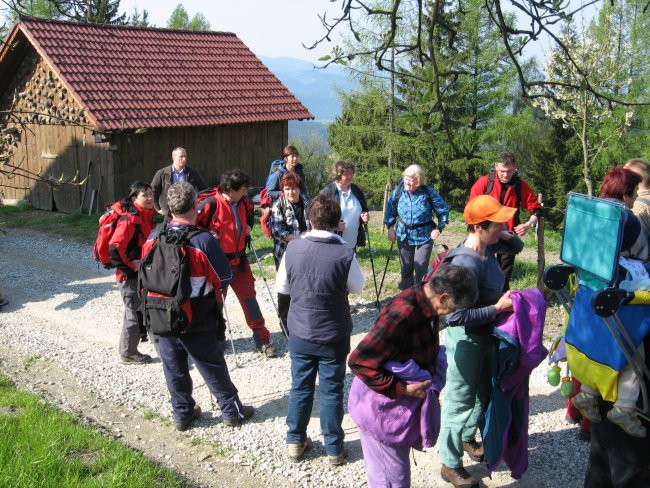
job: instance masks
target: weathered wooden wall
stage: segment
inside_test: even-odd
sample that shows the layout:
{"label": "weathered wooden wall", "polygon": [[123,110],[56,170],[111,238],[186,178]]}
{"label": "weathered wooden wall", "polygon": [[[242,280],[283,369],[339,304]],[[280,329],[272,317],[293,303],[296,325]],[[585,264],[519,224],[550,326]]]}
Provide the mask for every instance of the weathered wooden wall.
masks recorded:
{"label": "weathered wooden wall", "polygon": [[[87,211],[90,204],[92,190],[96,191],[95,209],[112,200],[115,190],[112,152],[106,143],[96,144],[90,131],[77,126],[63,126],[27,124],[21,134],[19,144],[14,149],[13,160],[26,170],[56,181],[62,178],[65,182],[59,185],[36,181],[25,177],[17,177],[12,180],[4,176],[0,175],[0,186],[21,186],[28,189],[4,188],[5,198],[10,199],[27,200],[36,208],[71,213],[82,208]],[[88,178],[83,185],[74,184],[71,180],[82,181],[88,174]],[[81,201],[85,191],[85,201]],[[13,180],[20,185],[13,185]],[[86,140],[84,144],[84,132]]]}
{"label": "weathered wooden wall", "polygon": [[[115,193],[112,158],[108,145],[104,143],[96,143],[87,119],[80,106],[58,79],[47,63],[41,59],[33,49],[29,48],[17,68],[0,101],[3,112],[2,124],[18,131],[4,140],[5,144],[0,150],[4,154],[11,154],[9,164],[17,168],[10,174],[6,173],[12,169],[5,167],[5,174],[0,174],[0,185],[4,198],[14,200],[27,200],[38,209],[72,212],[81,208],[88,209],[93,188],[98,195],[98,201],[103,201],[102,196],[111,196]],[[74,183],[84,179],[87,175],[91,175],[83,186]],[[51,179],[53,183],[49,184],[40,179]],[[85,202],[81,200],[86,189]],[[92,161],[89,172],[88,161]]]}
{"label": "weathered wooden wall", "polygon": [[[177,147],[185,147],[188,152],[188,164],[199,171],[209,185],[216,186],[222,173],[230,168],[239,167],[251,176],[251,186],[264,186],[271,160],[279,158],[288,140],[288,121],[217,126],[150,129],[140,134],[106,134],[101,141],[96,141],[87,116],[50,67],[31,47],[27,47],[21,62],[17,64],[12,80],[3,84],[4,90],[0,97],[0,109],[13,115],[3,115],[1,122],[8,127],[14,127],[19,130],[4,147],[0,147],[0,153],[12,153],[10,163],[21,167],[12,177],[0,174],[0,189],[6,199],[27,200],[38,209],[55,210],[69,213],[81,209],[88,211],[94,189],[96,197],[93,207],[94,211],[125,196],[131,183],[138,180],[151,181],[156,171],[171,162],[171,151]],[[51,185],[26,176],[27,173],[65,181],[60,185]],[[67,184],[77,174],[77,182],[89,176],[84,185]]]}
{"label": "weathered wooden wall", "polygon": [[130,184],[135,180],[151,181],[156,171],[171,163],[171,151],[177,147],[186,147],[188,154],[188,165],[198,170],[209,185],[216,186],[222,173],[228,169],[238,167],[250,175],[252,186],[263,186],[267,177],[270,162],[280,157],[288,139],[288,124],[285,120],[277,122],[203,127],[192,127],[169,129],[151,129],[142,134],[116,134],[112,136],[110,144],[117,147],[114,153],[115,169],[115,184],[118,192],[126,192]]}

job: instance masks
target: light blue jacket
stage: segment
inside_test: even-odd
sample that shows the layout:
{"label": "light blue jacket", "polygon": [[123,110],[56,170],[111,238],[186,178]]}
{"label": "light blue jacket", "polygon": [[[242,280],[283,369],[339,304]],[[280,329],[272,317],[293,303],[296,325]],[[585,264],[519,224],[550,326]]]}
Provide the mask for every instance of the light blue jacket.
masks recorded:
{"label": "light blue jacket", "polygon": [[389,227],[396,225],[396,232],[399,242],[405,242],[409,245],[422,245],[431,240],[430,234],[434,227],[433,214],[437,219],[437,227],[441,230],[447,225],[449,218],[449,208],[446,202],[435,190],[428,186],[422,185],[412,194],[408,191],[402,189],[397,205],[397,213],[395,207],[396,193],[400,187],[399,185],[393,190],[386,209],[384,223]]}

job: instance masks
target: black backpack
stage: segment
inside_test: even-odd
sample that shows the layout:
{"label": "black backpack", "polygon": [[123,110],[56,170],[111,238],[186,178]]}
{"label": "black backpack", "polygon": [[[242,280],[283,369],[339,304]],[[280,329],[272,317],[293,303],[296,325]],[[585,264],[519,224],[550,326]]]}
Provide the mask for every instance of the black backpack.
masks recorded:
{"label": "black backpack", "polygon": [[[192,315],[189,301],[192,290],[190,278],[190,265],[186,245],[193,236],[205,231],[194,226],[171,227],[166,222],[157,227],[158,235],[153,246],[140,263],[138,277],[138,286],[141,298],[141,308],[145,326],[154,334],[164,336],[181,334],[187,331],[191,323]],[[199,295],[203,294],[204,288]]]}

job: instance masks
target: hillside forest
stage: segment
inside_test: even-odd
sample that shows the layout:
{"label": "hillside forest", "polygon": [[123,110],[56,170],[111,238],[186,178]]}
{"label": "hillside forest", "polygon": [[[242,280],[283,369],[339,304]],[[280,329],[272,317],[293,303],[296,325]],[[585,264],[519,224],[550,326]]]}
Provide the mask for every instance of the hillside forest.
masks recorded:
{"label": "hillside forest", "polygon": [[[523,55],[532,37],[515,27],[522,24],[522,15],[500,10],[501,21],[494,16],[498,2],[471,0],[464,2],[375,1],[365,10],[356,2],[343,2],[351,6],[345,23],[324,23],[325,27],[347,29],[346,43],[320,60],[325,64],[341,64],[358,83],[359,90],[341,92],[342,114],[328,126],[328,150],[317,151],[318,141],[304,138],[295,142],[306,149],[303,160],[312,172],[328,169],[324,161],[346,158],[357,164],[355,182],[364,189],[375,207],[380,208],[386,181],[396,182],[405,166],[415,163],[425,168],[428,182],[444,196],[453,208],[462,209],[472,183],[491,168],[501,151],[514,151],[523,178],[543,197],[548,225],[560,225],[567,193],[573,191],[596,195],[605,172],[631,158],[650,157],[650,112],[647,107],[650,84],[650,18],[645,1],[598,2],[592,16],[569,14],[572,2],[552,2],[564,12],[554,18],[553,30],[545,25],[552,38],[543,63]],[[544,17],[539,11],[528,19],[532,24],[544,26],[554,11],[550,3],[541,2],[549,8]],[[504,33],[520,32],[504,43]]]}
{"label": "hillside forest", "polygon": [[[396,184],[404,167],[416,163],[424,167],[428,181],[455,209],[462,209],[472,183],[491,168],[500,152],[511,151],[516,155],[521,175],[544,200],[548,225],[559,226],[568,191],[598,195],[599,184],[607,170],[632,158],[650,158],[650,16],[648,0],[623,0],[582,2],[573,0],[370,0],[340,0],[341,13],[334,18],[321,17],[323,32],[316,45],[337,32],[343,40],[319,61],[319,68],[343,67],[354,84],[339,90],[340,115],[328,125],[326,138],[314,132],[295,130],[289,142],[299,147],[311,190],[329,183],[331,162],[345,158],[357,164],[355,181],[365,192],[373,208],[381,208],[386,183]],[[148,26],[147,12],[119,13],[119,0],[92,0],[81,2],[66,0],[6,0],[5,30],[18,14]],[[210,30],[210,23],[200,12],[191,19],[181,3],[171,14],[166,27]]]}

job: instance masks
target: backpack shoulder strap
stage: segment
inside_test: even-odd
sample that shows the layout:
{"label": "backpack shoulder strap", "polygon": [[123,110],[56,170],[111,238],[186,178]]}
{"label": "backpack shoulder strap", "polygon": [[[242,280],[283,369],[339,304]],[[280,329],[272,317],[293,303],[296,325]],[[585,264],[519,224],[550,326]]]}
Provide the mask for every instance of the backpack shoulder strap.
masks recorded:
{"label": "backpack shoulder strap", "polygon": [[435,209],[432,196],[431,193],[433,190],[433,188],[427,185],[424,185],[426,196],[427,199],[432,210],[433,211],[435,212]]}
{"label": "backpack shoulder strap", "polygon": [[516,203],[518,209],[522,202],[522,182],[521,178],[517,175],[516,175],[512,178],[514,178],[514,187],[516,195]]}
{"label": "backpack shoulder strap", "polygon": [[397,185],[395,194],[394,203],[394,208],[395,214],[398,214],[398,206],[399,200],[404,189],[403,179],[401,177]]}
{"label": "backpack shoulder strap", "polygon": [[489,195],[493,189],[495,176],[495,171],[493,167],[489,172],[488,177],[488,182],[486,188],[484,192],[484,195]]}

